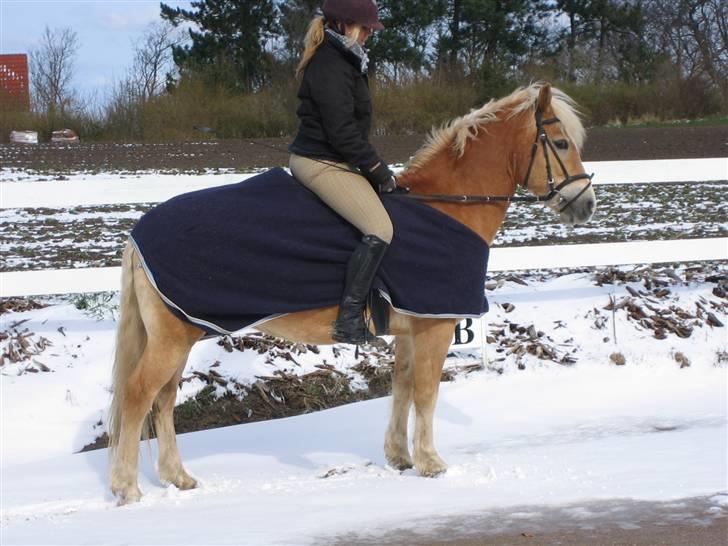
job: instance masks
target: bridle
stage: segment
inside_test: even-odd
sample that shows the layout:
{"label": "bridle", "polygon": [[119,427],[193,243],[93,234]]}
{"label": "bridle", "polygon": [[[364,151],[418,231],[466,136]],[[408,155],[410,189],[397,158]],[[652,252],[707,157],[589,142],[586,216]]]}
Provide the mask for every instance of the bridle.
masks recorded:
{"label": "bridle", "polygon": [[[535,118],[537,129],[536,136],[531,149],[530,159],[525,177],[521,185],[527,190],[537,152],[540,144],[542,149],[546,165],[548,181],[548,192],[543,195],[519,195],[503,196],[481,195],[458,195],[406,193],[400,194],[413,199],[424,201],[450,202],[468,204],[502,202],[544,202],[549,201],[556,197],[560,199],[558,212],[563,212],[587,190],[591,187],[593,174],[582,173],[574,175],[569,174],[558,153],[553,142],[544,129],[546,125],[560,122],[559,118],[555,117],[544,119],[541,111],[538,107],[535,112]],[[561,189],[581,179],[588,179],[589,183],[572,199],[566,199],[561,193]],[[565,176],[563,180],[556,184],[553,176],[553,172],[548,152],[549,148],[551,150]]]}

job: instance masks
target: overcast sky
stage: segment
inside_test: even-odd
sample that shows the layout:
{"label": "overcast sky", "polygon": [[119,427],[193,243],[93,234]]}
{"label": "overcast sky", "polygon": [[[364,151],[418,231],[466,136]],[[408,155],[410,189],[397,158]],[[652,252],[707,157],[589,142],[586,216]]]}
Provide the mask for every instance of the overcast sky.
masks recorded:
{"label": "overcast sky", "polygon": [[[46,26],[52,28],[70,27],[77,33],[80,44],[75,66],[75,87],[85,94],[97,91],[102,98],[114,79],[121,78],[131,63],[134,38],[138,38],[148,24],[160,20],[160,0],[0,0],[0,54],[27,53],[38,43]],[[167,5],[189,7],[190,1],[164,0]]]}

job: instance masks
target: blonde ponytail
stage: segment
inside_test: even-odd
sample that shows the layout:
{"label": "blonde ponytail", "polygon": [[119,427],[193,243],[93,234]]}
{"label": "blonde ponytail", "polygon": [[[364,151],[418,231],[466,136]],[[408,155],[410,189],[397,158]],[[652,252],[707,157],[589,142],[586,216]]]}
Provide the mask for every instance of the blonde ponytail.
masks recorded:
{"label": "blonde ponytail", "polygon": [[301,77],[306,67],[316,51],[323,41],[324,39],[324,26],[325,18],[322,16],[317,16],[310,22],[304,41],[304,51],[296,70],[296,76]]}

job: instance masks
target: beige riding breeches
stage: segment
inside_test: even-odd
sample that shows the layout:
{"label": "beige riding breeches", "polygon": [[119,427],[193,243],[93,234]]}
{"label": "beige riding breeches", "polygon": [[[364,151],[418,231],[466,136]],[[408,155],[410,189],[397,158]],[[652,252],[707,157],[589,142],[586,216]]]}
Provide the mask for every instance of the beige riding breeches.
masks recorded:
{"label": "beige riding breeches", "polygon": [[316,160],[292,154],[289,163],[290,170],[295,178],[314,193],[330,207],[365,235],[374,235],[390,244],[393,236],[393,228],[391,220],[379,197],[366,178],[356,172],[346,163],[337,163],[327,160]]}

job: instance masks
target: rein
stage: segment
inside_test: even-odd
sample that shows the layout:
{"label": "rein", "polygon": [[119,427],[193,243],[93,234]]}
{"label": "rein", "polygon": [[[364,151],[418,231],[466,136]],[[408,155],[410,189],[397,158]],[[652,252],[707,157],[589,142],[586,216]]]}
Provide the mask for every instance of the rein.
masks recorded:
{"label": "rein", "polygon": [[[559,196],[561,207],[558,212],[562,212],[575,201],[591,186],[593,174],[589,175],[585,173],[570,176],[558,153],[553,142],[546,133],[545,126],[561,121],[556,117],[543,120],[541,111],[537,108],[535,115],[537,130],[536,137],[533,143],[526,175],[521,185],[527,190],[532,169],[540,143],[546,164],[548,180],[548,193],[541,195],[512,196],[430,194],[408,193],[402,195],[409,198],[422,201],[451,202],[455,203],[468,204],[502,202],[510,203],[515,202],[545,202]],[[572,200],[567,200],[559,191],[572,183],[587,178],[589,182]],[[565,176],[563,180],[557,184],[555,183],[548,151],[551,150]]]}
{"label": "rein", "polygon": [[420,194],[411,192],[402,194],[409,198],[422,201],[427,201],[450,202],[466,204],[471,203],[475,204],[478,203],[504,202],[510,203],[513,202],[536,202],[547,201],[552,198],[550,195],[546,196],[537,196],[533,195],[523,196],[501,196],[479,195],[463,195],[441,194]]}

